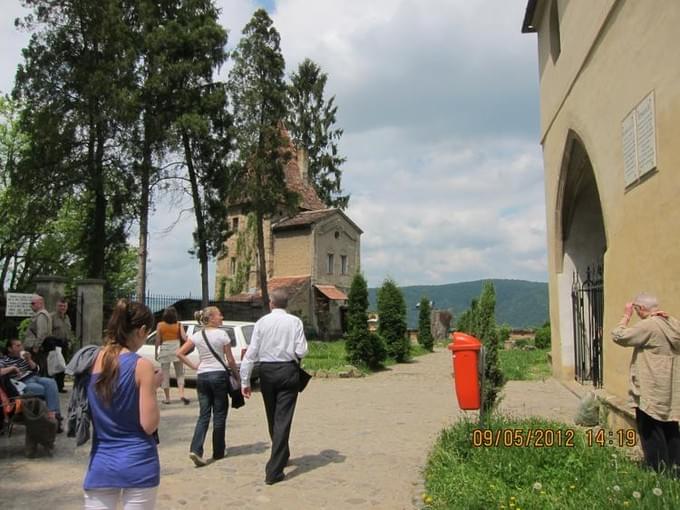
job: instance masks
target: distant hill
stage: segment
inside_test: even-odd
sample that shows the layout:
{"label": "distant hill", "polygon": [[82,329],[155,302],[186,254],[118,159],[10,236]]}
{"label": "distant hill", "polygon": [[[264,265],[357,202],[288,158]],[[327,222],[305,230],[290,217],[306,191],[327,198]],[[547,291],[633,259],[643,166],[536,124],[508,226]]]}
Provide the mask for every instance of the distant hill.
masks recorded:
{"label": "distant hill", "polygon": [[[496,319],[498,324],[507,324],[515,328],[523,328],[540,326],[548,320],[548,284],[544,282],[534,282],[521,280],[491,279],[496,291]],[[456,321],[462,312],[469,308],[471,300],[479,297],[484,280],[479,281],[464,282],[440,285],[425,285],[401,287],[407,304],[408,324],[409,328],[417,328],[418,316],[417,304],[424,295],[434,302],[434,307],[438,309],[448,309],[452,311]],[[376,310],[376,288],[369,288],[370,310]]]}

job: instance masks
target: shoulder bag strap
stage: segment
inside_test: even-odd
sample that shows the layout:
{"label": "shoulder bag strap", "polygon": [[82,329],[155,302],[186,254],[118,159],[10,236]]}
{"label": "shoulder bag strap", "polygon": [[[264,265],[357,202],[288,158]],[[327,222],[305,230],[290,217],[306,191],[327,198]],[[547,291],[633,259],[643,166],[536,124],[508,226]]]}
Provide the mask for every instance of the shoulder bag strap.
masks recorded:
{"label": "shoulder bag strap", "polygon": [[204,328],[201,332],[205,342],[208,348],[214,357],[220,362],[227,372],[229,375],[230,371],[225,362],[223,358],[219,356],[210,343],[206,334],[205,330]]}

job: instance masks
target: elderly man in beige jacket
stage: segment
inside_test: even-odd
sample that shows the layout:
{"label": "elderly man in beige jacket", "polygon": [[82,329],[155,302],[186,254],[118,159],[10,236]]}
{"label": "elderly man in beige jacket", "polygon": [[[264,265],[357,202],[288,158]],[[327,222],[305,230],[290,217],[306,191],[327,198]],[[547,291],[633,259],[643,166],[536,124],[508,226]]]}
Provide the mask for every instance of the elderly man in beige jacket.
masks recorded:
{"label": "elderly man in beige jacket", "polygon": [[[634,348],[630,369],[630,393],[635,411],[637,425],[646,464],[657,471],[665,469],[671,471],[677,476],[680,472],[680,433],[679,429],[680,411],[680,322],[659,308],[657,298],[651,294],[643,293],[635,297],[634,301],[626,304],[623,317],[612,333],[614,342],[622,346]],[[631,327],[627,327],[634,309],[641,320]]]}

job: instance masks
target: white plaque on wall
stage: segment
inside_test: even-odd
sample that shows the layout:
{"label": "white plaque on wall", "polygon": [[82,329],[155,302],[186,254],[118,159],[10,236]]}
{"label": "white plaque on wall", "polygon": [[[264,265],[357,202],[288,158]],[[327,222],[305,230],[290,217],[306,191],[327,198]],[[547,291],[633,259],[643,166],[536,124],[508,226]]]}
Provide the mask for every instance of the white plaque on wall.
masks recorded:
{"label": "white plaque on wall", "polygon": [[624,183],[627,187],[639,180],[642,176],[656,168],[656,141],[654,93],[652,92],[638,104],[622,122],[623,170]]}
{"label": "white plaque on wall", "polygon": [[29,317],[33,315],[33,312],[31,306],[32,294],[28,293],[6,293],[6,306],[5,317]]}
{"label": "white plaque on wall", "polygon": [[624,174],[624,182],[626,187],[633,183],[638,179],[637,160],[636,138],[635,113],[633,110],[623,122],[622,127],[623,152]]}

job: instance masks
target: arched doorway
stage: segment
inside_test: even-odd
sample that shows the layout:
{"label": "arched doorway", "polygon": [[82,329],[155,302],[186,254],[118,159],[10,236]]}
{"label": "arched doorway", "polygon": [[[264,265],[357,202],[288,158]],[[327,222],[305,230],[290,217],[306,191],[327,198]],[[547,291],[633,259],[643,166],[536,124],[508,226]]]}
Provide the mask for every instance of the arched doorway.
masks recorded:
{"label": "arched doorway", "polygon": [[601,204],[594,171],[584,144],[575,132],[570,130],[565,148],[559,181],[555,213],[556,241],[558,246],[556,250],[558,277],[561,350],[563,366],[569,367],[573,363],[574,378],[583,383],[588,382],[601,387],[603,370],[602,362],[603,276],[603,260],[607,244]]}

